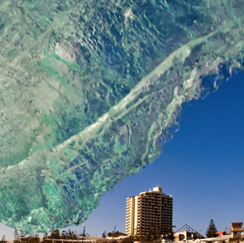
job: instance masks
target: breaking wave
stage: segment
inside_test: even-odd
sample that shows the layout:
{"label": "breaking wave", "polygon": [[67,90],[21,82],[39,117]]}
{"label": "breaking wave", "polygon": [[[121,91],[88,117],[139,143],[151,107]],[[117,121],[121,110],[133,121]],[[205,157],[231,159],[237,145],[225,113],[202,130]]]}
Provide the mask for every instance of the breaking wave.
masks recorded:
{"label": "breaking wave", "polygon": [[25,233],[44,232],[83,222],[88,216],[92,209],[98,206],[99,197],[124,178],[140,171],[147,163],[151,163],[160,154],[162,145],[171,135],[168,131],[170,127],[177,125],[176,119],[183,102],[198,98],[217,88],[221,80],[228,79],[234,68],[242,68],[243,59],[244,21],[243,13],[244,7],[242,0],[189,1],[143,0],[96,1],[74,0],[25,0],[15,1],[1,0],[0,5],[0,122],[1,126],[0,133],[0,221]]}

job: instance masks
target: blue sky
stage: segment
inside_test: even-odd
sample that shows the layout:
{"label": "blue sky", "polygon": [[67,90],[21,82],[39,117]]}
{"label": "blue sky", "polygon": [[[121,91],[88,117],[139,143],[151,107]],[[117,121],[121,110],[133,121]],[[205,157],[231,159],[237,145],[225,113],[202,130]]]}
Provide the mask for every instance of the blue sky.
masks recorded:
{"label": "blue sky", "polygon": [[[84,224],[87,232],[92,236],[100,237],[104,231],[110,232],[114,229],[125,232],[125,215],[126,197],[133,196],[156,186],[161,186],[166,194],[173,194],[173,222],[177,229],[186,223],[202,234],[206,232],[210,219],[213,219],[218,230],[223,230],[230,227],[230,223],[236,221],[244,221],[244,208],[243,204],[244,198],[243,190],[244,184],[243,176],[244,168],[244,128],[243,124],[244,116],[244,72],[237,73],[227,82],[222,83],[218,91],[208,95],[206,99],[195,100],[184,104],[179,118],[180,126],[179,131],[174,134],[174,138],[163,146],[161,155],[156,161],[145,168],[139,173],[127,178],[116,185],[112,191],[104,194],[101,199],[99,207],[93,211],[87,221],[77,227],[71,227],[72,231],[82,232]],[[0,224],[0,240],[4,233],[8,240],[12,239],[14,230]]]}

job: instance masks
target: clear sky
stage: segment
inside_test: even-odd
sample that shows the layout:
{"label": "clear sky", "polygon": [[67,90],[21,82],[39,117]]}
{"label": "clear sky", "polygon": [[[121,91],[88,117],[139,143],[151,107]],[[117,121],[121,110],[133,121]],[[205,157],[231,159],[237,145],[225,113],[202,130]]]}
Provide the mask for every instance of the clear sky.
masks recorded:
{"label": "clear sky", "polygon": [[[163,146],[162,154],[156,161],[145,168],[139,173],[127,178],[115,186],[112,192],[105,193],[101,198],[99,207],[93,211],[88,220],[78,227],[71,227],[72,231],[82,232],[84,224],[89,235],[100,237],[104,231],[113,231],[114,227],[121,232],[125,232],[125,217],[126,197],[133,196],[156,186],[161,186],[166,194],[173,194],[173,223],[177,229],[186,223],[204,235],[208,226],[210,219],[213,219],[218,230],[230,229],[230,222],[244,221],[244,196],[243,192],[244,184],[243,176],[244,170],[244,122],[244,72],[235,75],[227,82],[222,83],[218,91],[210,94],[203,100],[195,100],[185,104],[179,117],[180,127],[178,132],[174,134],[174,138]],[[0,240],[4,233],[8,240],[12,240],[14,230],[0,224]]]}

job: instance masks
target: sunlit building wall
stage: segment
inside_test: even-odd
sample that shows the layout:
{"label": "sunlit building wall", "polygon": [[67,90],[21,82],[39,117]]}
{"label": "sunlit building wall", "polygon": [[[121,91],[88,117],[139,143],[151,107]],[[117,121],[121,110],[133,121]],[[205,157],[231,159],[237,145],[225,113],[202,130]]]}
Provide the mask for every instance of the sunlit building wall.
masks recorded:
{"label": "sunlit building wall", "polygon": [[126,234],[131,235],[133,235],[134,223],[134,212],[135,208],[134,203],[135,205],[134,200],[135,202],[134,197],[128,197],[126,203]]}
{"label": "sunlit building wall", "polygon": [[152,191],[144,192],[140,193],[140,195],[133,197],[127,197],[126,214],[126,235],[147,235],[149,231],[151,226],[159,226],[161,230],[161,234],[167,234],[172,226],[172,224],[173,196],[164,194],[161,187],[154,187]]}

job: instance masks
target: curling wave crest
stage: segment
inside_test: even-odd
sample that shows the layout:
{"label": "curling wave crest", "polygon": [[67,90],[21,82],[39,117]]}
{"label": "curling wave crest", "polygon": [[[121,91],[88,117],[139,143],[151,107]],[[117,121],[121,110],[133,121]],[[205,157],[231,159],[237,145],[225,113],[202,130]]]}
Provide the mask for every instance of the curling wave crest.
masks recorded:
{"label": "curling wave crest", "polygon": [[0,5],[0,181],[0,221],[5,224],[25,233],[44,232],[83,222],[94,208],[98,206],[99,198],[105,191],[110,190],[117,182],[130,175],[139,172],[142,167],[151,162],[161,153],[162,141],[167,140],[170,135],[166,129],[176,124],[176,118],[182,103],[199,97],[202,93],[216,88],[220,80],[228,78],[234,68],[241,68],[243,57],[244,23],[244,6],[241,0],[188,1],[176,0],[57,0],[21,0],[17,1],[1,0]]}

